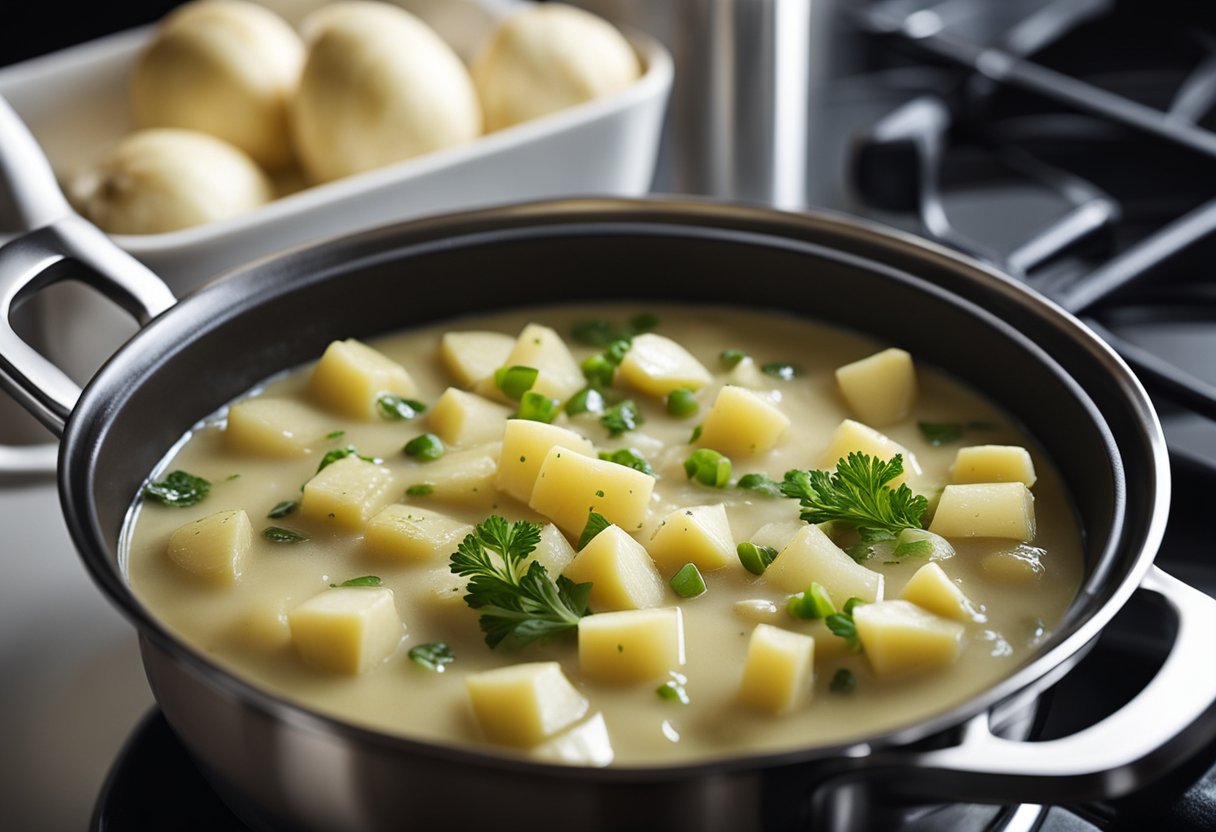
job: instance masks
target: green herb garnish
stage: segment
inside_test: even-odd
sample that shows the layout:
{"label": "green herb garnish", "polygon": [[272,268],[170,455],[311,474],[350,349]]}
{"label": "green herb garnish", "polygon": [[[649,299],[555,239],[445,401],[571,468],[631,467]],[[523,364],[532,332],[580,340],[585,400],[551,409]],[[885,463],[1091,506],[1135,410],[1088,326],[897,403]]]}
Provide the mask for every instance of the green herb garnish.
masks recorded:
{"label": "green herb garnish", "polygon": [[597,535],[611,524],[609,520],[601,514],[591,511],[578,540],[576,547],[576,551],[580,551]]}
{"label": "green herb garnish", "polygon": [[695,451],[684,463],[684,467],[687,477],[709,487],[723,488],[728,484],[731,472],[731,463],[730,459],[718,452],[711,449],[703,448]]}
{"label": "green herb garnish", "polygon": [[659,325],[659,319],[652,314],[646,313],[632,317],[624,326],[619,327],[604,319],[593,319],[578,324],[572,328],[571,335],[574,340],[585,345],[597,347],[604,347],[614,341],[631,339],[635,335],[651,331]]}
{"label": "green herb garnish", "polygon": [[299,502],[295,500],[284,500],[275,505],[266,516],[270,519],[280,519],[293,513],[299,508]]}
{"label": "green herb garnish", "polygon": [[888,484],[903,474],[902,457],[899,453],[887,462],[859,452],[852,452],[838,461],[834,473],[818,470],[793,470],[786,472],[781,488],[785,496],[798,499],[802,508],[800,518],[809,523],[839,522],[855,529],[865,543],[892,539],[905,528],[920,528],[922,517],[928,506],[927,498],[914,494],[904,483],[894,490]]}
{"label": "green herb garnish", "polygon": [[529,390],[523,393],[516,415],[517,418],[545,423],[552,423],[560,411],[560,401],[549,397],[538,392]]}
{"label": "green herb garnish", "polygon": [[552,580],[543,564],[527,558],[540,541],[540,525],[526,521],[509,522],[500,516],[494,515],[475,527],[474,532],[466,536],[450,559],[452,573],[469,578],[465,600],[471,608],[481,610],[479,622],[487,643],[492,649],[505,640],[521,645],[548,638],[577,628],[580,618],[588,613],[587,606],[591,583],[576,584],[564,575]]}
{"label": "green herb garnish", "polygon": [[749,473],[740,477],[737,483],[738,487],[766,497],[779,497],[783,496],[781,484],[761,473]]}
{"label": "green herb garnish", "polygon": [[325,438],[329,440],[339,439],[345,436],[346,430],[335,430],[326,434]]}
{"label": "green herb garnish", "polygon": [[705,593],[707,588],[703,577],[695,564],[690,562],[683,565],[673,576],[669,582],[673,590],[680,598],[693,598]]}
{"label": "green herb garnish", "polygon": [[382,580],[379,576],[371,575],[367,575],[346,580],[340,583],[331,583],[330,588],[347,587],[378,587],[382,585]]}
{"label": "green herb garnish", "polygon": [[747,357],[747,353],[738,349],[724,349],[719,354],[719,361],[723,368],[728,369],[734,369]]}
{"label": "green herb garnish", "polygon": [[699,424],[692,430],[688,444],[693,444],[699,440],[703,431],[703,425]]}
{"label": "green herb garnish", "polygon": [[603,393],[597,388],[588,386],[576,393],[565,403],[564,408],[567,413],[572,416],[587,412],[596,413],[602,413],[606,405]]}
{"label": "green herb garnish", "polygon": [[446,449],[441,439],[433,433],[424,433],[415,437],[405,444],[403,451],[406,455],[421,461],[433,461],[442,457]]}
{"label": "green herb garnish", "polygon": [[631,447],[610,452],[604,451],[599,452],[598,458],[616,463],[642,472],[649,475],[654,476],[654,469],[645,458]]}
{"label": "green herb garnish", "polygon": [[330,450],[323,456],[316,471],[319,472],[331,464],[341,459],[351,456],[356,456],[365,461],[379,464],[382,460],[377,458],[359,454],[354,446],[348,446],[343,447]]}
{"label": "green herb garnish", "polygon": [[627,399],[606,410],[599,419],[601,425],[607,429],[610,436],[615,437],[630,430],[634,430],[644,421],[638,407],[634,401]]}
{"label": "green herb garnish", "polygon": [[736,551],[742,565],[751,573],[757,575],[762,575],[778,554],[778,550],[772,547],[762,546],[746,541],[738,544]]}
{"label": "green herb garnish", "polygon": [[199,503],[209,494],[211,485],[209,481],[180,470],[175,470],[166,476],[164,480],[147,484],[142,491],[144,497],[160,504],[172,507],[187,507]]}
{"label": "green herb garnish", "polygon": [[925,440],[934,446],[939,446],[961,439],[968,430],[990,430],[994,428],[993,424],[984,421],[958,422],[940,422],[918,421],[918,427]]}
{"label": "green herb garnish", "polygon": [[265,528],[262,532],[262,536],[269,541],[278,544],[292,544],[302,542],[309,540],[309,535],[303,533],[281,527],[273,526]]}
{"label": "green herb garnish", "polygon": [[426,410],[426,405],[419,401],[392,394],[383,394],[377,399],[376,404],[378,411],[382,418],[393,421],[408,420],[413,420]]}
{"label": "green herb garnish", "polygon": [[430,483],[416,483],[408,487],[405,492],[407,496],[416,497],[431,496],[434,492],[434,486]]}
{"label": "green herb garnish", "polygon": [[616,365],[611,362],[602,354],[595,354],[585,359],[580,366],[584,376],[589,385],[597,388],[610,386],[614,378]]}
{"label": "green herb garnish", "polygon": [[850,597],[846,602],[842,611],[833,613],[824,618],[827,628],[835,635],[844,639],[848,645],[849,649],[854,652],[860,652],[862,648],[857,632],[853,617],[853,610],[859,604],[863,603],[860,598]]}
{"label": "green herb garnish", "polygon": [[848,694],[854,691],[856,684],[856,680],[854,674],[847,668],[837,668],[830,682],[829,686],[830,692],[841,694]]}
{"label": "green herb garnish", "polygon": [[690,700],[686,690],[687,677],[683,674],[671,670],[669,674],[669,679],[656,688],[656,693],[661,699],[682,704],[689,704]]}
{"label": "green herb garnish", "polygon": [[677,418],[689,418],[698,412],[699,406],[693,391],[687,388],[675,388],[666,397],[666,409],[668,414]]}
{"label": "green herb garnish", "polygon": [[525,393],[533,387],[539,375],[539,369],[520,365],[500,367],[495,373],[495,384],[510,399],[519,401]]}
{"label": "green herb garnish", "polygon": [[812,582],[810,586],[806,591],[795,594],[787,601],[787,612],[794,617],[804,619],[825,619],[837,611],[826,589],[817,582]]}
{"label": "green herb garnish", "polygon": [[775,377],[781,380],[790,380],[802,374],[802,370],[795,365],[784,362],[769,362],[760,366],[761,371],[767,375]]}
{"label": "green herb garnish", "polygon": [[420,666],[437,673],[443,673],[448,665],[455,661],[455,655],[448,645],[442,642],[434,642],[414,646],[408,652],[409,658]]}

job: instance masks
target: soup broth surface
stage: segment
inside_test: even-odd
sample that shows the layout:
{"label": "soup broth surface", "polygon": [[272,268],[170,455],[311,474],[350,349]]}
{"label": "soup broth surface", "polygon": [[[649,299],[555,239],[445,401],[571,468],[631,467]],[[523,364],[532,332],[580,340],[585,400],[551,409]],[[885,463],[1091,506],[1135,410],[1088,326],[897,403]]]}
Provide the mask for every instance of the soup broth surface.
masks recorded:
{"label": "soup broth surface", "polygon": [[[665,605],[682,611],[686,662],[678,668],[687,704],[655,693],[670,676],[634,683],[593,681],[580,675],[577,636],[569,632],[543,644],[489,648],[446,557],[419,563],[395,561],[368,551],[361,531],[335,531],[294,515],[266,517],[280,502],[297,500],[326,452],[349,445],[393,472],[393,501],[436,510],[476,525],[492,514],[544,523],[549,519],[491,486],[457,500],[418,493],[442,461],[420,461],[401,452],[407,441],[429,430],[426,412],[414,420],[354,419],[318,407],[306,392],[311,365],[276,378],[250,394],[292,398],[310,407],[325,426],[297,458],[240,453],[225,438],[226,408],[201,422],[150,478],[181,469],[212,483],[207,499],[183,509],[136,501],[123,539],[132,590],[153,615],[199,653],[240,678],[304,707],[386,733],[513,754],[528,752],[487,744],[466,692],[466,675],[517,662],[556,661],[606,726],[615,765],[675,765],[733,755],[775,752],[860,739],[941,713],[986,689],[1021,666],[1066,612],[1082,578],[1081,533],[1059,474],[1032,438],[987,398],[930,366],[916,365],[917,395],[908,416],[879,430],[912,453],[921,470],[907,484],[932,500],[948,482],[957,449],[969,445],[1018,445],[1029,450],[1038,477],[1032,489],[1037,530],[1032,542],[1042,574],[1018,579],[985,566],[994,553],[1009,552],[1018,542],[991,538],[950,539],[956,554],[937,562],[974,606],[956,662],[889,679],[876,675],[865,652],[854,652],[819,621],[797,619],[785,611],[789,595],[736,564],[704,574],[706,593],[682,599],[668,585],[673,569],[662,569]],[[798,500],[762,495],[736,486],[739,476],[758,471],[779,482],[786,470],[813,468],[842,419],[855,418],[837,388],[834,370],[889,346],[841,329],[788,316],[733,308],[646,306],[551,307],[464,318],[367,341],[407,369],[418,386],[413,398],[431,406],[454,381],[439,356],[442,333],[488,330],[515,336],[530,322],[542,323],[564,336],[577,361],[601,351],[571,339],[572,327],[593,317],[621,323],[642,312],[658,316],[656,332],[682,344],[714,377],[695,394],[700,412],[687,418],[668,415],[662,399],[615,384],[642,409],[639,427],[612,437],[594,412],[557,419],[605,451],[632,447],[653,466],[657,482],[642,529],[630,532],[644,546],[671,509],[723,502],[734,542],[744,542],[769,522],[800,522]],[[391,589],[403,626],[402,641],[386,660],[356,676],[322,672],[301,661],[288,622],[289,611],[338,582],[373,574]],[[730,482],[723,489],[700,484],[684,473],[693,430],[727,383],[755,389],[790,418],[791,428],[775,449],[756,455],[734,455]],[[808,697],[788,714],[762,713],[739,704],[738,693],[750,636],[759,621],[815,636],[814,677]],[[222,584],[200,579],[167,557],[169,536],[182,525],[221,510],[244,509],[253,523],[254,538],[239,579]],[[893,600],[927,559],[879,554],[863,563],[884,576],[884,597]],[[430,671],[408,658],[411,646],[443,641],[456,657],[442,672]],[[961,436],[933,445],[921,423],[962,425]],[[275,544],[260,534],[270,525],[298,531],[308,540]],[[794,364],[798,374],[786,379],[759,370],[770,362]],[[729,370],[718,357],[726,349],[742,350],[750,358]]]}

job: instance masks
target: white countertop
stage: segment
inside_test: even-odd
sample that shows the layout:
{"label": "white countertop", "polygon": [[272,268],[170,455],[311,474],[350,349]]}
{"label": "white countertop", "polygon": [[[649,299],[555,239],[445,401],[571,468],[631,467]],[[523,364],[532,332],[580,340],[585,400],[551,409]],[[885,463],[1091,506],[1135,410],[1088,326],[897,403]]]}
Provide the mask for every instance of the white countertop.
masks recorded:
{"label": "white countertop", "polygon": [[0,547],[5,568],[0,587],[0,735],[5,741],[0,761],[0,805],[5,829],[77,832],[87,829],[97,795],[121,747],[153,700],[140,665],[134,628],[103,598],[78,559],[61,516],[54,482],[49,479],[20,483],[0,481]]}

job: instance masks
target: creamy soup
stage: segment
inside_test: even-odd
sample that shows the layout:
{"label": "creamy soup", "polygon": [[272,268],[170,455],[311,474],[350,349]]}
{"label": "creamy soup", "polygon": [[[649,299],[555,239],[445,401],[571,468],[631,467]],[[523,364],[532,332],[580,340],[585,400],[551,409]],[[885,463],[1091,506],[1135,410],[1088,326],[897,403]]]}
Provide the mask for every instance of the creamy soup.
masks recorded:
{"label": "creamy soup", "polygon": [[[867,337],[778,314],[653,305],[544,308],[455,320],[378,339],[271,380],[232,407],[270,399],[272,409],[216,412],[190,433],[149,480],[180,470],[211,483],[206,498],[182,508],[142,499],[133,507],[125,538],[132,590],[157,618],[199,652],[246,681],[311,709],[392,734],[592,765],[663,765],[847,741],[912,723],[960,704],[1014,671],[1061,619],[1082,578],[1081,536],[1072,507],[1052,462],[1006,413],[965,384]],[[541,642],[488,644],[449,559],[472,528],[492,515],[535,523],[543,544],[530,556],[593,586],[588,621],[635,606],[651,612],[596,631],[620,656],[596,654],[590,627],[572,627]],[[928,503],[919,523],[942,537],[914,531],[866,544],[848,521],[809,526],[799,499],[766,493],[790,470],[831,469],[830,454],[902,452],[903,481]],[[541,436],[525,431],[531,462],[504,433],[520,411],[543,416],[547,399],[566,404],[587,382],[568,378],[571,362],[603,380],[604,409],[632,400],[639,416],[591,410],[550,414],[573,455],[649,464],[639,509],[612,502],[639,481],[609,478],[586,497],[577,472],[559,472]],[[579,342],[574,329],[594,318],[622,326],[639,314],[654,315],[652,336],[635,336],[629,354]],[[615,525],[574,554],[591,509]],[[488,671],[519,664],[527,665],[512,679]],[[409,537],[418,526],[437,530],[431,542]],[[374,400],[400,383],[397,399]],[[827,595],[817,612],[810,596]]]}

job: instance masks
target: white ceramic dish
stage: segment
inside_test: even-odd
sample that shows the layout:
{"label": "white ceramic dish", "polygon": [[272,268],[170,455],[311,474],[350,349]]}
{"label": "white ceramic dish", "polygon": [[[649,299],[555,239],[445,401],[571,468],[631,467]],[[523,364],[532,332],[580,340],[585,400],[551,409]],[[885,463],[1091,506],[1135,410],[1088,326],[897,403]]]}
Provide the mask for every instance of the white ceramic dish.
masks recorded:
{"label": "white ceramic dish", "polygon": [[[629,35],[646,68],[641,80],[622,92],[484,136],[467,145],[436,152],[337,181],[296,191],[246,215],[197,227],[154,235],[115,235],[116,242],[159,274],[178,295],[238,264],[297,245],[405,219],[466,208],[557,196],[598,195],[639,196],[650,189],[673,72],[670,54],[657,41],[639,34]],[[152,31],[146,26],[0,69],[0,92],[35,135],[61,181],[131,129],[127,95],[128,77],[135,58]],[[439,3],[399,0],[434,25],[457,50],[467,56],[495,18],[515,4],[494,0],[448,0]],[[0,231],[19,231],[1,213]]]}

